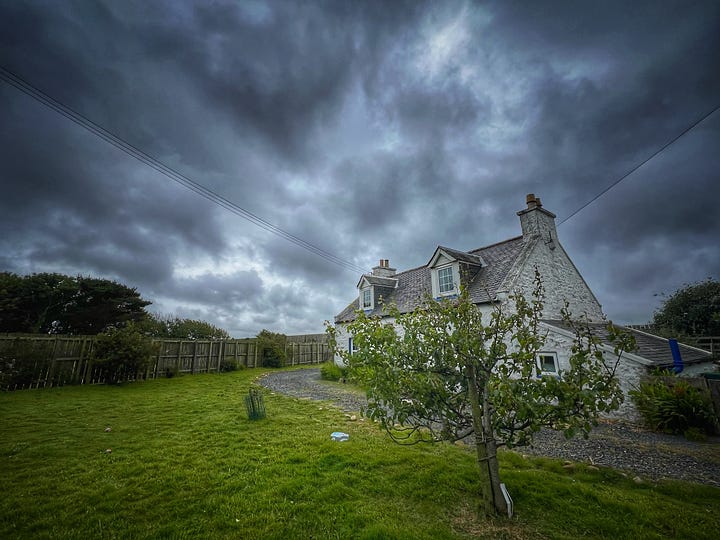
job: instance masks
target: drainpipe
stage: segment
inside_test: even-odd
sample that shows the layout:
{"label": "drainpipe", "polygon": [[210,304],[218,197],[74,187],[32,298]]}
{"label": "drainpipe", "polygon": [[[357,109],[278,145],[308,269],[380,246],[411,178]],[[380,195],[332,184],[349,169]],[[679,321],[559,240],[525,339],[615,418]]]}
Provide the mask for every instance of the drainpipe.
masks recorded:
{"label": "drainpipe", "polygon": [[669,343],[670,347],[673,357],[673,370],[677,375],[683,371],[684,367],[679,348],[678,343],[676,339],[669,339]]}

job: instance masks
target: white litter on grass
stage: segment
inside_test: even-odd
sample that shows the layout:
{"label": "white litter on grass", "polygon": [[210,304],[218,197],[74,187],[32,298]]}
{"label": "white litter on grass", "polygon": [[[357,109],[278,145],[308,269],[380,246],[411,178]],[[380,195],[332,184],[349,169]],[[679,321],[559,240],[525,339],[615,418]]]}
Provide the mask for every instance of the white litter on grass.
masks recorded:
{"label": "white litter on grass", "polygon": [[342,442],[350,440],[349,439],[349,434],[341,432],[333,432],[331,435],[331,439],[334,441]]}

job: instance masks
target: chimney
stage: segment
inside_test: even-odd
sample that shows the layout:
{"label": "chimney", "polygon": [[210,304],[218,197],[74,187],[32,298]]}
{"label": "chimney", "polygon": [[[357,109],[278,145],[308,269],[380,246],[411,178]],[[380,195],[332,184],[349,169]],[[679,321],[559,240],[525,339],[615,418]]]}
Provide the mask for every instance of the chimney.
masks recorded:
{"label": "chimney", "polygon": [[388,259],[379,259],[379,265],[372,269],[372,275],[380,277],[394,277],[396,270],[395,268],[390,268]]}
{"label": "chimney", "polygon": [[540,198],[531,193],[526,196],[526,200],[527,208],[516,213],[520,218],[523,237],[540,236],[550,248],[554,249],[557,236],[555,221],[556,215],[542,208],[542,204]]}

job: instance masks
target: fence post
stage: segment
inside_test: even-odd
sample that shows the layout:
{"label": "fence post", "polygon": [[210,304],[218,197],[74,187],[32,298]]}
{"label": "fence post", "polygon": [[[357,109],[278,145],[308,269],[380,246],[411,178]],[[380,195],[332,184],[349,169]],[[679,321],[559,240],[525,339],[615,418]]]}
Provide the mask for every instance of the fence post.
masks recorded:
{"label": "fence post", "polygon": [[179,339],[179,343],[176,362],[176,370],[178,374],[180,373],[181,363],[181,357],[183,345],[183,341]]}
{"label": "fence post", "polygon": [[162,352],[164,352],[164,341],[154,340],[153,343],[157,345],[157,354],[155,358],[154,366],[152,368],[152,378],[156,380],[159,367]]}
{"label": "fence post", "polygon": [[72,383],[76,383],[81,376],[80,373],[81,368],[89,361],[89,357],[92,353],[94,338],[86,338],[83,342],[81,353],[77,368],[77,373],[74,369],[72,376]]}
{"label": "fence post", "polygon": [[[56,354],[57,350],[58,336],[54,336],[50,362],[43,385],[44,388],[48,386],[48,379],[50,382],[50,387],[52,387],[52,382],[53,378],[56,368]],[[38,388],[39,386],[39,380],[38,382]]]}
{"label": "fence post", "polygon": [[196,360],[197,356],[197,341],[192,341],[193,347],[193,354],[191,364],[191,371],[190,369],[191,375],[195,373]]}

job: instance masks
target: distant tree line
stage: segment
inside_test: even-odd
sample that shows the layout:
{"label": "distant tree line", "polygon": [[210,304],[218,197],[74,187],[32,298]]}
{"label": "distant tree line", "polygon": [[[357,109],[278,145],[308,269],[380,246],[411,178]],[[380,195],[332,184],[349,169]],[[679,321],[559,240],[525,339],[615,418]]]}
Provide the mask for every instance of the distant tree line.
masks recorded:
{"label": "distant tree line", "polygon": [[203,340],[226,339],[230,338],[228,332],[209,323],[203,321],[156,314],[151,314],[150,317],[141,323],[140,327],[146,335],[159,338],[172,338],[194,340]]}
{"label": "distant tree line", "polygon": [[23,276],[8,272],[0,272],[0,333],[95,335],[110,329],[123,328],[130,325],[148,337],[188,339],[222,339],[231,337],[226,331],[203,321],[148,313],[146,309],[152,302],[143,299],[137,290],[112,280],[81,276],[71,276],[55,273],[39,273]]}
{"label": "distant tree line", "polygon": [[704,281],[686,285],[677,290],[664,300],[663,304],[654,314],[653,324],[659,332],[670,337],[720,336],[720,282],[711,278]]}

